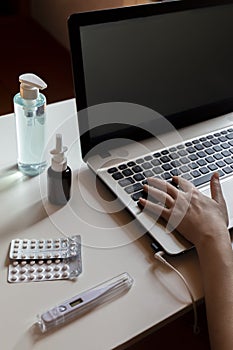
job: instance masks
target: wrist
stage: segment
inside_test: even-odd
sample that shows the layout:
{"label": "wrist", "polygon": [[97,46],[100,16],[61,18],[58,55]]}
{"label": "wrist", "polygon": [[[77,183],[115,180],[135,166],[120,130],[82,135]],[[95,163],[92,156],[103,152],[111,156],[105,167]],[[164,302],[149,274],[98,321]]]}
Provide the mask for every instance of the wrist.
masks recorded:
{"label": "wrist", "polygon": [[207,232],[201,236],[201,237],[195,245],[197,251],[199,256],[203,254],[205,254],[206,255],[208,251],[214,252],[215,254],[219,252],[221,255],[223,251],[223,250],[230,249],[232,252],[232,247],[229,232],[227,228],[223,228],[217,229],[217,228],[210,232]]}

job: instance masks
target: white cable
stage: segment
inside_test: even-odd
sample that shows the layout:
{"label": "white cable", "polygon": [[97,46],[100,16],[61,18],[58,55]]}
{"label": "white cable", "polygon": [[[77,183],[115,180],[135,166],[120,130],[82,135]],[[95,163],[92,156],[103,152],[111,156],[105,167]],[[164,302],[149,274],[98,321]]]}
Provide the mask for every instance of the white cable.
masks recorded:
{"label": "white cable", "polygon": [[192,303],[193,307],[194,315],[194,321],[193,330],[195,334],[198,334],[200,330],[199,329],[198,324],[197,309],[195,301],[193,295],[187,282],[183,275],[172,265],[161,255],[164,255],[164,252],[160,251],[154,254],[154,258],[158,260],[167,266],[175,272],[181,278],[185,285],[188,291],[191,298]]}

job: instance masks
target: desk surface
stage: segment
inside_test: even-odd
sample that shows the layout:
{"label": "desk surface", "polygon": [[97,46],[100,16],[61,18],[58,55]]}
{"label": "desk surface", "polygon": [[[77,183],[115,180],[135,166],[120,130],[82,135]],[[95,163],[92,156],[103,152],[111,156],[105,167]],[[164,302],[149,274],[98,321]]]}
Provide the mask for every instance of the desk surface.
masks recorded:
{"label": "desk surface", "polygon": [[[56,132],[62,132],[65,145],[69,146],[68,162],[73,171],[72,197],[69,203],[61,208],[50,205],[46,197],[46,172],[35,178],[25,178],[16,169],[16,146],[14,115],[0,117],[0,143],[1,153],[0,184],[1,218],[0,235],[0,291],[1,323],[0,327],[1,349],[8,350],[55,350],[63,349],[69,344],[78,349],[111,349],[117,347],[151,329],[156,328],[191,304],[189,295],[183,283],[174,272],[154,260],[150,245],[150,238],[144,235],[141,227],[126,211],[122,211],[119,203],[101,183],[97,181],[94,175],[81,161],[77,130],[77,124],[74,99],[47,106],[49,139],[47,148],[49,157],[49,150],[53,148]],[[7,282],[9,245],[11,240],[17,238],[56,238],[80,233],[82,240],[83,273],[74,281],[66,280],[11,284]],[[36,320],[36,315],[65,300],[123,272],[127,272],[134,278],[134,285],[127,293],[112,301],[99,307],[58,330],[44,335],[39,333],[33,325]],[[169,259],[185,276],[196,299],[202,299],[203,295],[196,253],[192,251],[182,256]]]}

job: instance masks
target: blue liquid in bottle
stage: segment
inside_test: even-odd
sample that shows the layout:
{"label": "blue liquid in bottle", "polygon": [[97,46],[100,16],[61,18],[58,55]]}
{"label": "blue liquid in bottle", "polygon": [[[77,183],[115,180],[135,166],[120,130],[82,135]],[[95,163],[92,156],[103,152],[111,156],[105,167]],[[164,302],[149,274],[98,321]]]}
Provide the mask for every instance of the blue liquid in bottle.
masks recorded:
{"label": "blue liquid in bottle", "polygon": [[[23,98],[24,95],[29,96],[22,91],[14,96],[14,106],[16,121],[17,142],[18,152],[18,169],[24,174],[30,176],[36,176],[45,170],[46,166],[45,150],[46,138],[46,114],[45,110],[46,104],[46,99],[43,94],[39,93],[31,97],[36,97],[35,99]],[[39,90],[34,88],[34,93]]]}

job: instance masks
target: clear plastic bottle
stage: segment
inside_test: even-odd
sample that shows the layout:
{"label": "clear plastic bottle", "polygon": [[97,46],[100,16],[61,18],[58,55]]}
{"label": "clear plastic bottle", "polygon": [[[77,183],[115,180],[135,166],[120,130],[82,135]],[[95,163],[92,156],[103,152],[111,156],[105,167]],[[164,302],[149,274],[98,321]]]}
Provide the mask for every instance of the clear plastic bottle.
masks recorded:
{"label": "clear plastic bottle", "polygon": [[46,97],[41,93],[39,93],[39,89],[45,89],[47,86],[40,78],[33,74],[24,74],[19,77],[19,81],[21,82],[20,91],[14,98],[14,108],[16,120],[17,143],[18,151],[18,167],[21,172],[29,176],[34,176],[39,174],[44,171],[46,167],[45,146],[46,142],[45,138],[46,128]]}

